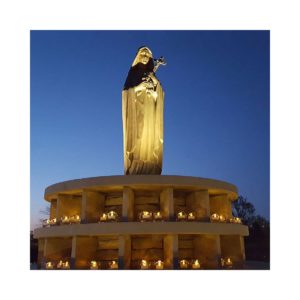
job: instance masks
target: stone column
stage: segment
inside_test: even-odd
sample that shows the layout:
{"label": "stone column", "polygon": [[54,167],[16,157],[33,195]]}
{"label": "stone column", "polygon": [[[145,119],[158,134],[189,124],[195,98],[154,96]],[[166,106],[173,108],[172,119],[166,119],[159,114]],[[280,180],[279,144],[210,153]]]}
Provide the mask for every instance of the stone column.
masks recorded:
{"label": "stone column", "polygon": [[122,214],[122,220],[125,221],[134,221],[134,194],[133,190],[128,187],[124,187],[123,192]]}
{"label": "stone column", "polygon": [[160,207],[162,214],[163,219],[164,219],[168,221],[173,221],[175,220],[174,213],[174,203],[173,192],[173,188],[164,188],[160,194]]}
{"label": "stone column", "polygon": [[131,259],[131,239],[130,235],[123,235],[119,236],[119,246],[118,259],[118,263],[119,269],[130,269]]}
{"label": "stone column", "polygon": [[42,255],[41,259],[41,263],[40,267],[41,269],[45,269],[45,267],[47,260],[46,262],[47,256],[47,241],[48,241],[46,237],[45,240],[44,238],[42,243],[41,241],[41,245],[43,249],[41,249]]}
{"label": "stone column", "polygon": [[83,190],[82,194],[81,209],[81,222],[84,223],[95,223],[99,221],[100,215],[104,212],[105,206],[105,195],[99,192],[86,190]]}
{"label": "stone column", "polygon": [[202,190],[204,191],[199,191],[193,192],[188,195],[186,199],[186,204],[188,209],[195,212],[196,216],[196,219],[200,221],[208,221],[210,217],[210,213],[209,196],[208,190]]}
{"label": "stone column", "polygon": [[218,269],[221,269],[221,246],[220,235],[216,235],[215,237],[216,245],[216,253],[217,265]]}
{"label": "stone column", "polygon": [[71,254],[70,265],[70,269],[75,269],[76,253],[76,244],[77,240],[76,236],[73,236],[72,239],[72,247]]}
{"label": "stone column", "polygon": [[220,267],[221,252],[220,237],[219,235],[198,235],[198,236],[194,238],[194,257],[200,260],[200,262],[205,268],[210,269],[219,269]]}
{"label": "stone column", "polygon": [[178,269],[179,264],[178,261],[178,235],[166,235],[163,240],[164,258],[165,269]]}
{"label": "stone column", "polygon": [[60,221],[60,219],[62,215],[61,210],[61,196],[59,193],[57,198],[56,213],[56,217],[57,225]]}
{"label": "stone column", "polygon": [[82,195],[81,206],[81,213],[80,217],[81,219],[81,223],[87,223],[86,216],[86,211],[87,197],[86,193],[83,189]]}
{"label": "stone column", "polygon": [[228,195],[226,194],[222,195],[212,196],[210,198],[210,212],[211,214],[215,213],[224,215],[227,219],[230,219],[232,216],[232,204],[230,199]]}
{"label": "stone column", "polygon": [[223,258],[229,257],[233,260],[233,264],[235,268],[242,268],[244,264],[245,258],[244,238],[243,236],[235,235],[221,235],[221,245],[222,257],[225,257]]}
{"label": "stone column", "polygon": [[57,212],[57,201],[56,199],[52,199],[51,202],[50,209],[50,213],[49,218],[51,219],[56,218],[57,214],[56,216]]}

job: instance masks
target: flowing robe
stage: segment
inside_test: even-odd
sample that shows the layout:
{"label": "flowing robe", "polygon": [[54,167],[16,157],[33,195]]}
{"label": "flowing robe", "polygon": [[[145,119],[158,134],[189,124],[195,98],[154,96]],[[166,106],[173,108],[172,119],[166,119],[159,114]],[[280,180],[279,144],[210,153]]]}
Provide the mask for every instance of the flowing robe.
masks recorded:
{"label": "flowing robe", "polygon": [[122,91],[122,108],[123,130],[124,156],[124,172],[126,175],[133,174],[161,174],[162,169],[163,147],[163,119],[164,97],[164,93],[158,80],[156,91],[144,89],[136,92],[134,87]]}

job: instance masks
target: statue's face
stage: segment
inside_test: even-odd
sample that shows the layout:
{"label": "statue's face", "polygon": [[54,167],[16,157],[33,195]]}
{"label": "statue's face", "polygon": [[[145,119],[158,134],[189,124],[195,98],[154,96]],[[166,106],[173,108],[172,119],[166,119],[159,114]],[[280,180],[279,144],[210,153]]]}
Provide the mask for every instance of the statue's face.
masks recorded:
{"label": "statue's face", "polygon": [[139,61],[144,64],[147,64],[148,63],[150,58],[151,58],[151,55],[147,49],[142,49],[139,54]]}

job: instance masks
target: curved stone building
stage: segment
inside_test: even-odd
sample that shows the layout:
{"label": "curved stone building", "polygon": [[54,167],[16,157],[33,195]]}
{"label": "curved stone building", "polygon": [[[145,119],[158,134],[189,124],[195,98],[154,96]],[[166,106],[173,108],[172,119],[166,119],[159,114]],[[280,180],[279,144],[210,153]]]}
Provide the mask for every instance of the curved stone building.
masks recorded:
{"label": "curved stone building", "polygon": [[234,185],[221,181],[195,177],[156,175],[132,175],[130,176],[111,176],[87,178],[61,182],[48,187],[45,191],[45,200],[50,202],[50,218],[46,220],[44,226],[35,230],[34,235],[39,241],[38,263],[40,268],[53,269],[203,269],[242,268],[245,259],[244,236],[248,236],[248,227],[241,224],[240,219],[232,217],[232,201],[237,198],[237,190]]}

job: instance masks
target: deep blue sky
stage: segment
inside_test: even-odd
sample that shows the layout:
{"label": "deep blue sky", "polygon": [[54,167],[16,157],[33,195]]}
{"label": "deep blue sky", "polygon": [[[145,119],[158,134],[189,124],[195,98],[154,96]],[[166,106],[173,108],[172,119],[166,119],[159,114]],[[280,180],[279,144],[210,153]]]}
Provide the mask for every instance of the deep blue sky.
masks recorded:
{"label": "deep blue sky", "polygon": [[220,179],[235,184],[239,190],[239,194],[244,196],[255,205],[257,213],[269,218],[269,104],[269,80],[270,74],[269,55],[269,31],[32,31],[30,57],[31,81],[31,228],[38,222],[39,212],[47,204],[43,199],[44,188],[52,184],[67,180],[86,177],[123,174],[123,155],[121,90],[138,48],[146,44],[152,51],[155,57],[164,56],[168,65],[160,68],[157,73],[165,93],[163,174],[185,175]]}

